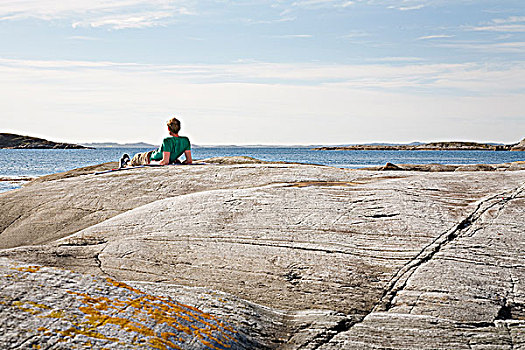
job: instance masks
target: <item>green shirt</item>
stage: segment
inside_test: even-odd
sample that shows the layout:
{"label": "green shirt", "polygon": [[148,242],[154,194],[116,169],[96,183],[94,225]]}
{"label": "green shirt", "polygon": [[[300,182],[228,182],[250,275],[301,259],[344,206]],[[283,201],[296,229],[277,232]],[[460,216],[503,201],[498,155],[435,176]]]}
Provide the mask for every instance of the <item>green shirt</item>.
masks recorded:
{"label": "green shirt", "polygon": [[159,161],[163,159],[163,152],[170,152],[170,163],[175,163],[180,156],[187,150],[191,150],[190,140],[186,137],[183,136],[179,137],[165,137],[159,149],[153,152],[150,159],[154,161]]}

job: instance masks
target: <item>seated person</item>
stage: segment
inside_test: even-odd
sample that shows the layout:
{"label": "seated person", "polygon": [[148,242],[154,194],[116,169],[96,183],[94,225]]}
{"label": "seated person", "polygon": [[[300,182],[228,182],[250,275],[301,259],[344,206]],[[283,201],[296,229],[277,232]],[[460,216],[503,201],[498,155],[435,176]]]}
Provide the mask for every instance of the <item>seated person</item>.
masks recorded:
{"label": "seated person", "polygon": [[180,128],[180,121],[176,118],[172,118],[167,123],[168,130],[170,137],[165,138],[158,150],[135,154],[134,157],[130,160],[128,155],[124,154],[120,161],[119,167],[127,166],[148,165],[153,161],[153,164],[165,165],[179,163],[181,162],[177,159],[184,153],[185,157],[183,164],[192,164],[191,149],[191,145],[189,139],[186,137],[178,135]]}

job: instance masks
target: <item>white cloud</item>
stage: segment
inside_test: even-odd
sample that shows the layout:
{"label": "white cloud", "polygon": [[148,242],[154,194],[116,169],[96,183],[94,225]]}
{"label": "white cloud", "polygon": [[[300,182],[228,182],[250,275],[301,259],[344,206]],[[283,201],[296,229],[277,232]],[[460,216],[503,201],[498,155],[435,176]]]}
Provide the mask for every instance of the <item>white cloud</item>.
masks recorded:
{"label": "white cloud", "polygon": [[71,36],[67,38],[71,40],[88,41],[98,41],[103,39],[97,37],[83,36]]}
{"label": "white cloud", "polygon": [[476,27],[470,28],[474,31],[504,32],[512,33],[519,32],[525,32],[525,16],[512,16],[507,18],[501,18],[493,19],[490,23],[485,23]]}
{"label": "white cloud", "polygon": [[189,135],[195,143],[222,144],[235,143],[346,143],[377,140],[398,141],[449,139],[492,139],[514,141],[523,137],[525,101],[525,64],[493,65],[468,64],[342,65],[253,63],[225,65],[148,65],[128,63],[73,61],[26,61],[1,59],[0,64],[0,88],[4,92],[0,98],[0,122],[3,128],[70,141],[95,141],[100,140],[157,142],[163,138],[163,122],[172,114],[180,114],[184,122],[184,133]]}
{"label": "white cloud", "polygon": [[[186,84],[220,84],[224,83],[277,84],[295,86],[322,86],[338,84],[358,88],[367,88],[387,90],[411,88],[429,92],[437,88],[451,88],[466,87],[458,92],[462,94],[509,93],[525,89],[525,63],[510,63],[505,65],[468,63],[462,64],[435,64],[413,63],[422,60],[416,57],[388,57],[377,60],[377,64],[356,65],[299,63],[289,64],[254,62],[240,62],[236,64],[166,65],[153,65],[149,64],[79,61],[47,61],[0,59],[0,68],[4,71],[19,70],[28,73],[35,72],[91,72],[95,73],[106,72],[119,72],[134,75],[149,74]],[[385,64],[384,62],[396,63],[396,65]]]}
{"label": "white cloud", "polygon": [[370,59],[369,61],[374,62],[389,62],[393,63],[394,62],[414,62],[423,61],[425,60],[419,57],[383,57],[381,58]]}
{"label": "white cloud", "polygon": [[371,35],[371,34],[366,32],[360,31],[354,31],[347,34],[341,36],[341,38],[346,39],[351,39],[367,37]]}
{"label": "white cloud", "polygon": [[[292,7],[299,8],[317,9],[322,8],[347,8],[357,4],[364,5],[374,5],[385,6],[391,8],[401,9],[408,6],[405,5],[409,4],[411,5],[407,7],[422,7],[421,0],[375,0],[377,1],[369,0],[355,0],[351,1],[345,0],[296,0],[290,4]],[[285,6],[289,5],[286,1],[282,1],[281,5]]]}
{"label": "white cloud", "polygon": [[423,8],[427,5],[421,4],[417,5],[411,6],[389,6],[389,8],[392,8],[397,9],[401,11],[409,11],[418,10]]}
{"label": "white cloud", "polygon": [[464,42],[463,42],[451,42],[453,43],[439,44],[435,46],[447,48],[452,48],[462,50],[473,50],[494,53],[523,53],[525,49],[525,42],[513,42],[491,43]]}
{"label": "white cloud", "polygon": [[444,35],[437,35],[423,36],[416,39],[419,40],[427,40],[436,39],[451,38],[456,36],[454,35],[446,35],[442,34]]}
{"label": "white cloud", "polygon": [[287,35],[274,35],[269,37],[276,38],[288,39],[299,38],[312,38],[313,36],[309,34],[291,34]]}
{"label": "white cloud", "polygon": [[292,6],[301,7],[313,7],[332,6],[337,6],[347,2],[346,1],[328,0],[301,0],[297,1],[293,1]]}
{"label": "white cloud", "polygon": [[179,17],[201,13],[210,13],[210,8],[219,6],[223,7],[242,6],[269,6],[280,10],[279,17],[275,19],[246,19],[245,22],[252,24],[268,24],[295,21],[294,11],[298,9],[350,9],[357,5],[364,6],[381,6],[405,11],[421,9],[429,4],[429,0],[297,0],[293,1],[285,0],[274,2],[267,0],[255,2],[247,2],[242,4],[231,1],[217,0],[196,1],[192,0],[72,0],[66,1],[44,0],[2,0],[0,4],[0,21],[34,18],[42,20],[63,20],[70,21],[74,26],[97,27],[102,26],[115,29],[134,28],[139,28],[165,25],[171,23]]}
{"label": "white cloud", "polygon": [[289,17],[281,17],[276,19],[260,20],[256,20],[249,18],[243,19],[242,21],[248,24],[271,24],[287,22],[292,22],[296,20],[298,18],[291,16],[287,16]]}
{"label": "white cloud", "polygon": [[75,0],[65,1],[43,0],[19,0],[15,1],[0,1],[0,20],[16,20],[32,18],[44,20],[64,20],[71,21],[74,26],[90,26],[94,27],[105,26],[116,29],[149,27],[164,24],[170,19],[177,16],[191,15],[195,12],[190,8],[191,2],[187,0]]}
{"label": "white cloud", "polygon": [[495,19],[491,22],[495,23],[500,24],[512,23],[525,22],[525,16],[513,16],[506,18]]}
{"label": "white cloud", "polygon": [[344,8],[351,6],[355,4],[355,1],[346,1],[338,5],[341,7]]}
{"label": "white cloud", "polygon": [[525,32],[525,24],[517,24],[513,25],[500,25],[482,26],[473,28],[473,30],[478,31],[482,31],[503,32]]}
{"label": "white cloud", "polygon": [[73,28],[80,27],[91,27],[95,28],[100,27],[110,27],[114,29],[141,28],[158,26],[165,22],[163,20],[171,18],[174,16],[173,12],[162,12],[142,12],[117,15],[113,15],[90,19],[76,22],[72,24]]}

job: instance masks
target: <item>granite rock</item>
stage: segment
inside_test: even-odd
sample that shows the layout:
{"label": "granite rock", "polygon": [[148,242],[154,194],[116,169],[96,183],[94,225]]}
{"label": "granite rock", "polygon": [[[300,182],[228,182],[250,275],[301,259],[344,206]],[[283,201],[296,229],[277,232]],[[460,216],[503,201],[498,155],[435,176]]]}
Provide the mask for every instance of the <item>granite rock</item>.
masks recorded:
{"label": "granite rock", "polygon": [[525,151],[525,139],[521,140],[521,142],[513,147],[512,147],[511,151]]}
{"label": "granite rock", "polygon": [[379,166],[363,168],[358,170],[379,171],[409,171],[432,172],[448,172],[461,171],[476,172],[480,171],[484,172],[489,171],[508,171],[525,170],[525,161],[515,161],[515,162],[496,164],[473,164],[465,165],[443,164],[397,164],[388,163],[383,166]]}
{"label": "granite rock", "polygon": [[[91,334],[62,334],[76,322],[91,322],[82,300],[91,300],[66,291],[86,290],[89,297],[129,301],[133,289],[143,295],[185,305],[229,325],[233,333],[226,332],[234,348],[338,349],[343,348],[447,349],[454,348],[525,348],[525,272],[524,243],[525,171],[500,172],[490,171],[420,172],[393,170],[386,172],[341,169],[317,166],[220,160],[222,164],[135,169],[99,175],[77,175],[49,178],[0,195],[2,278],[0,294],[3,317],[17,317],[24,326],[4,325],[11,337],[39,345],[92,343],[96,347],[134,347],[136,339],[147,345],[167,332],[175,334],[182,348],[199,348],[203,343],[160,321],[148,319],[149,337],[126,331],[111,322],[92,331],[120,340],[108,343]],[[56,323],[55,332],[47,336],[34,330],[41,315],[25,311],[40,300],[49,300],[48,307],[65,309],[72,317]],[[117,317],[138,323],[133,312],[124,312]],[[225,332],[216,328],[206,333],[215,339]],[[152,305],[135,308],[139,314],[151,309]],[[41,285],[38,296],[30,299],[36,285]],[[0,343],[9,339],[0,332]]]}

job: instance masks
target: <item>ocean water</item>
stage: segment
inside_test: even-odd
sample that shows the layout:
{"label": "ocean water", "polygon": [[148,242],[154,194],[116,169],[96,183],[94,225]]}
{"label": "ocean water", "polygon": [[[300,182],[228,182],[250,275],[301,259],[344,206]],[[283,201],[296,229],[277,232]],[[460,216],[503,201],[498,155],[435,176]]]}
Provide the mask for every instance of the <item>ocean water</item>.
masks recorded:
{"label": "ocean water", "polygon": [[[494,164],[525,160],[525,152],[463,151],[314,151],[307,147],[199,147],[192,150],[193,159],[200,159],[223,156],[248,156],[267,161],[283,161],[325,165],[348,168],[357,168],[382,165],[388,162],[399,164],[426,164],[430,163],[451,164]],[[19,179],[34,177],[70,170],[75,168],[98,164],[111,161],[117,161],[123,153],[132,154],[149,150],[145,149],[100,148],[99,149],[61,150],[22,149],[0,149],[0,193],[20,187],[22,183]]]}

